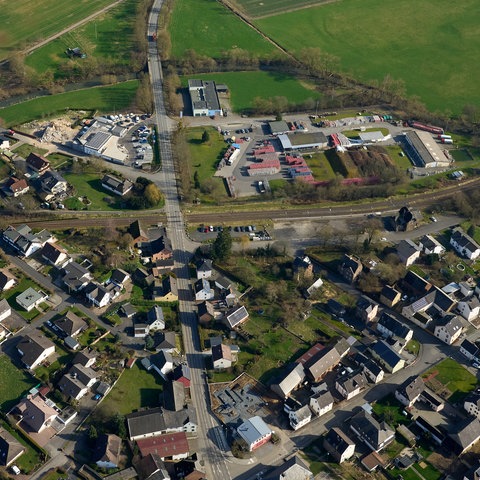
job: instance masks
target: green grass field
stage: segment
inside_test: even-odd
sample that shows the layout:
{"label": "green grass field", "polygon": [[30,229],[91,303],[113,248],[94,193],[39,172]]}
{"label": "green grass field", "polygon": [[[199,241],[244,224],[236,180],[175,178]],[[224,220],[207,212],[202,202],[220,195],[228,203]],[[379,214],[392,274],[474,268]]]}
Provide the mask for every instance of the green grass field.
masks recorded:
{"label": "green grass field", "polygon": [[316,153],[311,155],[307,155],[304,157],[308,165],[311,170],[315,180],[320,181],[324,181],[331,180],[335,178],[335,174],[331,166],[324,153]]}
{"label": "green grass field", "polygon": [[133,36],[134,20],[136,13],[136,0],[125,0],[107,13],[84,25],[63,35],[35,51],[25,59],[25,63],[40,73],[50,69],[54,71],[57,78],[61,76],[60,66],[69,62],[82,62],[82,59],[70,60],[65,53],[67,48],[80,47],[89,57],[94,57],[104,62],[113,63],[117,65],[128,65],[133,44]]}
{"label": "green grass field", "polygon": [[141,408],[151,408],[159,406],[159,396],[162,391],[162,382],[158,374],[151,372],[147,372],[144,368],[140,366],[139,361],[130,369],[126,369],[118,381],[115,386],[100,405],[98,409],[112,415],[117,412],[123,415],[130,413]]}
{"label": "green grass field", "polygon": [[2,1],[1,6],[2,21],[0,27],[0,59],[7,57],[13,51],[19,49],[30,43],[43,39],[79,21],[102,8],[112,3],[113,0],[85,0],[73,1],[39,0],[33,3],[28,0],[18,0],[14,2]]}
{"label": "green grass field", "polygon": [[136,91],[138,87],[138,81],[134,80],[108,86],[96,87],[53,95],[42,97],[0,109],[0,118],[4,120],[6,125],[12,126],[19,125],[32,120],[40,118],[47,118],[62,113],[66,110],[71,109],[97,110],[100,112],[106,112],[119,111],[127,108],[131,106],[134,100]]}
{"label": "green grass field", "polygon": [[193,49],[199,53],[218,58],[222,52],[236,48],[244,49],[252,53],[265,56],[274,52],[276,48],[230,12],[218,2],[209,0],[177,0],[171,19],[169,27],[172,45],[172,55],[179,58],[189,49]]}
{"label": "green grass field", "polygon": [[36,379],[26,374],[15,366],[6,355],[0,355],[0,410],[6,414],[20,399],[26,392],[39,383]]}
{"label": "green grass field", "polygon": [[459,4],[444,0],[426,0],[420,3],[409,0],[388,0],[381,2],[370,0],[359,2],[355,0],[343,0],[331,3],[255,21],[259,28],[288,50],[296,52],[307,46],[315,46],[340,58],[342,69],[363,81],[382,80],[387,74],[396,79],[404,80],[409,94],[418,96],[430,109],[449,110],[459,113],[465,104],[480,104],[480,93],[476,80],[480,75],[480,63],[468,61],[472,52],[480,50],[480,25],[477,15],[472,14],[479,8],[476,0],[466,0]]}
{"label": "green grass field", "polygon": [[234,0],[233,4],[249,17],[258,17],[267,16],[303,8],[322,3],[329,0],[297,0],[292,4],[292,0]]}
{"label": "green grass field", "polygon": [[[228,87],[231,95],[230,100],[232,109],[237,112],[249,109],[253,107],[253,101],[255,97],[260,97],[266,99],[281,96],[286,97],[290,103],[300,103],[305,101],[310,98],[317,99],[320,95],[314,88],[314,86],[300,81],[289,75],[276,72],[254,71],[248,71],[244,72],[230,72],[214,74],[202,74],[201,78],[205,80],[213,80],[220,83],[225,83]],[[185,85],[190,77],[182,77],[182,84]]]}

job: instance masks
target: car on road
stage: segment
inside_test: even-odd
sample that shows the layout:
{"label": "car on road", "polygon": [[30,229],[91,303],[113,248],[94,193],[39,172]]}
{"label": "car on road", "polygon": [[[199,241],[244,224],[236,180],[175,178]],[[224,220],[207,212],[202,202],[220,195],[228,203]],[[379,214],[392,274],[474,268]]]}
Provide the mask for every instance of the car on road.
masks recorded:
{"label": "car on road", "polygon": [[46,323],[46,324],[48,327],[52,327],[52,325],[53,325],[51,321],[47,320]]}
{"label": "car on road", "polygon": [[473,367],[478,369],[479,367],[480,369],[480,364],[476,362],[475,361],[472,365]]}
{"label": "car on road", "polygon": [[214,231],[214,227],[212,226],[213,225],[209,226],[209,231],[212,232]]}
{"label": "car on road", "polygon": [[93,400],[97,401],[101,399],[101,395],[100,394],[96,394],[93,398]]}
{"label": "car on road", "polygon": [[430,216],[430,220],[433,222],[437,222],[438,221],[436,217],[432,216],[431,218]]}

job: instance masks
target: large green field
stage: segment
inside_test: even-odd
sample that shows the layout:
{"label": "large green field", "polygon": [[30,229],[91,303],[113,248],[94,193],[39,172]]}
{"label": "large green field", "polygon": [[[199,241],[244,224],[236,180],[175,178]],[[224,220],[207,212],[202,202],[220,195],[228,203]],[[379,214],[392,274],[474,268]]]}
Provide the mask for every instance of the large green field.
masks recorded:
{"label": "large green field", "polygon": [[0,355],[0,409],[3,413],[7,413],[20,399],[25,394],[33,387],[39,383],[32,376],[28,376],[14,365],[6,355]]}
{"label": "large green field", "polygon": [[104,62],[113,63],[117,65],[127,65],[130,59],[130,54],[133,44],[133,31],[137,0],[125,0],[105,14],[86,24],[63,35],[57,39],[36,50],[26,58],[25,63],[40,73],[50,69],[54,70],[56,76],[61,76],[59,67],[68,62],[82,62],[82,59],[70,60],[64,52],[69,48],[80,47],[89,57],[95,57]]}
{"label": "large green field", "polygon": [[235,16],[218,2],[210,0],[177,0],[174,9],[169,27],[172,44],[172,55],[179,58],[189,49],[193,49],[199,53],[214,57],[220,56],[222,52],[236,48],[244,49],[252,53],[262,55],[270,54],[274,51],[275,47]]}
{"label": "large green field", "polygon": [[258,17],[277,14],[282,12],[291,11],[298,9],[303,8],[322,3],[330,0],[296,0],[294,3],[290,0],[235,0],[231,2],[245,14],[250,17]]}
{"label": "large green field", "polygon": [[472,53],[480,51],[480,26],[477,0],[465,0],[459,3],[446,0],[386,0],[382,2],[375,0],[341,0],[332,3],[266,18],[256,21],[256,25],[269,36],[290,51],[297,52],[306,47],[315,46],[341,58],[341,68],[363,81],[382,80],[387,74],[396,79],[404,80],[409,94],[418,96],[432,110],[449,110],[458,113],[465,104],[480,104],[480,90],[477,85],[477,80],[480,76],[480,63],[472,60]]}
{"label": "large green field", "polygon": [[113,2],[113,0],[78,0],[74,1],[68,0],[38,0],[34,2],[27,0],[18,0],[14,1],[2,0],[0,4],[2,20],[0,24],[0,59],[7,57],[12,51],[17,50],[28,44],[50,36],[79,21]]}
{"label": "large green field", "polygon": [[[320,95],[313,86],[300,81],[289,75],[276,72],[254,71],[248,71],[246,72],[227,72],[215,74],[203,74],[197,77],[207,80],[213,80],[219,83],[224,83],[228,86],[231,97],[230,99],[233,110],[238,112],[252,108],[254,98],[259,97],[267,99],[279,96],[284,96],[292,103],[300,103],[306,101],[308,98],[317,99]],[[186,85],[189,76],[182,79],[182,83]]]}
{"label": "large green field", "polygon": [[124,82],[109,86],[104,86],[91,88],[42,97],[0,109],[0,118],[4,120],[7,125],[12,126],[21,124],[35,119],[52,116],[63,112],[67,109],[74,109],[97,110],[101,112],[111,112],[125,109],[131,106],[134,100],[136,91],[138,87],[138,81],[132,80],[133,81]]}

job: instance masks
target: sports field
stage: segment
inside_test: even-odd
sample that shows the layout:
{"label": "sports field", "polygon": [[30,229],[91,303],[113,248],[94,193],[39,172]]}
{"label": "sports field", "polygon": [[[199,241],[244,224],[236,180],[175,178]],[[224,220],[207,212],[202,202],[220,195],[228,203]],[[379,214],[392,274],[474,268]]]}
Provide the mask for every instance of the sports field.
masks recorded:
{"label": "sports field", "polygon": [[[229,72],[214,74],[203,74],[196,77],[206,80],[213,80],[219,83],[225,83],[228,87],[231,95],[230,99],[232,110],[239,112],[253,107],[253,101],[255,97],[260,97],[264,99],[268,99],[278,96],[286,97],[290,103],[300,103],[305,101],[309,98],[316,99],[321,95],[312,86],[299,81],[294,77],[276,72],[254,71],[249,71],[245,72]],[[182,84],[186,85],[190,76],[182,78]]]}
{"label": "sports field", "polygon": [[[61,71],[58,70],[60,66],[71,61],[64,52],[69,48],[79,47],[89,58],[93,57],[108,64],[123,65],[128,65],[133,46],[134,20],[135,22],[137,0],[125,0],[104,14],[78,28],[71,31],[36,50],[25,59],[25,63],[40,73],[50,69],[55,72],[55,77],[61,77]],[[84,59],[77,59],[73,62],[84,62]]]}
{"label": "sports field", "polygon": [[298,0],[294,2],[290,0],[233,0],[231,3],[249,17],[253,18],[274,15],[284,12],[291,11],[323,3],[332,0]]}
{"label": "sports field", "polygon": [[5,124],[9,126],[15,126],[35,119],[51,117],[68,109],[74,109],[97,110],[101,112],[110,112],[130,107],[133,103],[138,85],[137,79],[132,81],[124,82],[109,86],[94,87],[87,89],[75,91],[42,97],[25,102],[0,109],[0,118],[4,120]]}
{"label": "sports field", "polygon": [[235,48],[245,49],[254,54],[265,55],[269,54],[276,50],[274,46],[239,19],[217,1],[207,0],[177,0],[172,15],[169,30],[171,37],[173,57],[181,57],[187,49],[192,49],[199,53],[213,57],[219,57],[222,52]]}
{"label": "sports field", "polygon": [[1,8],[0,39],[0,59],[7,57],[12,51],[20,49],[26,45],[47,37],[79,21],[113,2],[115,0],[37,0],[33,2],[29,0],[17,0],[13,1],[3,0],[0,4]]}
{"label": "sports field", "polygon": [[288,50],[299,52],[303,47],[316,46],[340,58],[342,69],[365,81],[375,79],[380,81],[388,74],[397,79],[404,79],[408,94],[417,95],[432,110],[450,110],[455,113],[460,112],[465,104],[480,104],[480,90],[476,82],[480,75],[480,63],[473,60],[472,53],[480,51],[480,25],[477,0],[465,0],[459,3],[446,0],[386,0],[382,2],[375,0],[341,0],[332,3],[257,20],[255,25]]}

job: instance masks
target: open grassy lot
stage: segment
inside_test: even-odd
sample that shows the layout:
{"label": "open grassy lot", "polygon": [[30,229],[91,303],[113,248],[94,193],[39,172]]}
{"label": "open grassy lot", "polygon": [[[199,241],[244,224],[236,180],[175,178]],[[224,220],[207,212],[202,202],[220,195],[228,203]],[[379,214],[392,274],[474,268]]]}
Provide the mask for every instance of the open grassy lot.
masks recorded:
{"label": "open grassy lot", "polygon": [[422,376],[426,381],[428,386],[438,393],[445,393],[444,398],[448,398],[451,403],[457,402],[463,399],[469,393],[475,389],[478,383],[476,377],[470,373],[467,369],[451,358],[447,358],[430,369]]}
{"label": "open grassy lot", "polygon": [[179,58],[189,49],[193,49],[199,53],[213,57],[219,57],[222,52],[236,48],[244,49],[252,53],[264,56],[272,53],[277,50],[273,45],[239,19],[219,2],[208,0],[178,0],[173,11],[169,28],[172,45],[172,56]]}
{"label": "open grassy lot", "polygon": [[89,57],[94,57],[118,65],[127,65],[130,59],[130,55],[133,45],[133,38],[134,20],[136,13],[136,0],[125,0],[105,14],[88,23],[61,36],[36,50],[26,58],[25,63],[40,73],[50,69],[55,70],[55,77],[61,77],[60,66],[68,62],[82,62],[82,59],[70,60],[64,52],[69,48],[79,47]]}
{"label": "open grassy lot", "polygon": [[25,393],[33,387],[38,384],[38,381],[26,374],[21,370],[16,367],[6,355],[0,355],[0,408],[2,412],[7,413],[19,400]]}
{"label": "open grassy lot", "polygon": [[409,0],[387,0],[383,2],[368,0],[361,2],[354,0],[342,0],[319,6],[257,20],[256,25],[269,36],[289,50],[298,52],[306,46],[315,46],[340,58],[342,69],[365,81],[375,79],[381,81],[387,73],[396,79],[404,79],[408,94],[415,94],[433,110],[450,110],[455,113],[459,113],[465,104],[479,104],[480,92],[475,81],[480,75],[480,63],[467,61],[471,52],[480,50],[480,41],[478,16],[472,14],[478,7],[477,0],[466,0],[460,4],[446,0],[427,0],[420,2]]}
{"label": "open grassy lot", "polygon": [[261,1],[257,0],[234,0],[233,3],[243,12],[250,17],[257,17],[273,15],[306,7],[323,3],[328,0],[299,0],[292,3],[291,0],[265,0]]}
{"label": "open grassy lot", "polygon": [[138,81],[134,80],[108,86],[94,87],[87,89],[74,91],[42,97],[0,109],[0,116],[8,126],[18,125],[36,119],[50,117],[69,109],[96,110],[100,112],[107,112],[118,111],[128,108],[133,102],[138,85]]}
{"label": "open grassy lot", "polygon": [[111,4],[114,0],[94,0],[70,1],[40,0],[33,2],[26,0],[18,0],[14,2],[1,1],[2,19],[0,27],[0,58],[6,58],[11,51],[18,49],[26,43],[31,43],[47,37],[79,21],[107,5]]}
{"label": "open grassy lot", "polygon": [[[260,97],[266,99],[281,96],[286,97],[290,103],[300,103],[305,101],[310,98],[315,99],[321,95],[313,89],[314,87],[301,82],[289,75],[276,72],[254,71],[247,71],[245,72],[230,72],[214,74],[202,74],[201,78],[207,80],[213,80],[220,83],[225,83],[228,87],[230,91],[230,101],[233,110],[238,112],[252,108],[254,97]],[[182,84],[186,85],[189,77],[182,78]]]}
{"label": "open grassy lot", "polygon": [[49,151],[46,149],[44,149],[36,147],[32,145],[28,144],[24,144],[20,145],[12,150],[18,155],[24,158],[25,158],[32,152],[40,155],[44,155]]}
{"label": "open grassy lot", "polygon": [[320,181],[326,181],[331,180],[335,178],[335,174],[331,166],[324,153],[316,153],[311,155],[305,155],[304,157],[308,165],[311,170],[315,180]]}
{"label": "open grassy lot", "polygon": [[156,407],[159,405],[159,396],[162,391],[162,382],[158,374],[148,372],[137,363],[130,369],[126,369],[122,374],[115,386],[100,405],[99,409],[110,415],[117,412],[123,415],[130,413],[141,408]]}

